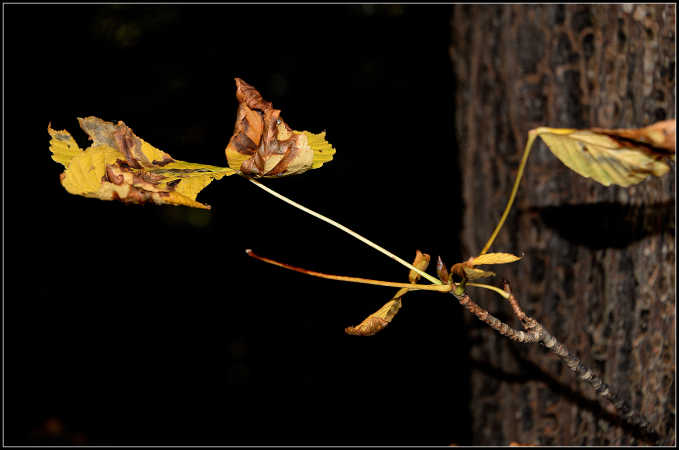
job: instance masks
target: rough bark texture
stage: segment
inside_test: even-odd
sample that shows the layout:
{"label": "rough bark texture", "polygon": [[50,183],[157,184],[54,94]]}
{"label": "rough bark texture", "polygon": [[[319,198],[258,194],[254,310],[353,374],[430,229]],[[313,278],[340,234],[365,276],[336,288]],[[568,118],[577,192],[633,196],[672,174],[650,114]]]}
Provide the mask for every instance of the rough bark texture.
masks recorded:
{"label": "rough bark texture", "polygon": [[[640,127],[675,115],[675,5],[456,5],[453,12],[451,56],[456,78],[456,128],[463,178],[464,213],[463,248],[467,256],[477,254],[489,236],[506,203],[529,130],[540,125],[559,127]],[[532,151],[514,208],[491,251],[525,252],[524,260],[498,270],[498,276],[508,278],[522,307],[615,389],[628,404],[646,416],[662,436],[660,443],[675,444],[675,167],[665,178],[653,178],[628,189],[602,186],[570,171],[539,142]],[[539,345],[514,343],[469,315],[470,355],[473,362],[471,408],[474,444],[505,445],[512,441],[534,444],[587,445],[630,445],[646,443],[635,428],[623,422],[606,401],[598,399],[590,386],[578,382],[565,365]],[[487,292],[469,291],[473,299],[501,319],[521,328],[504,301]]]}

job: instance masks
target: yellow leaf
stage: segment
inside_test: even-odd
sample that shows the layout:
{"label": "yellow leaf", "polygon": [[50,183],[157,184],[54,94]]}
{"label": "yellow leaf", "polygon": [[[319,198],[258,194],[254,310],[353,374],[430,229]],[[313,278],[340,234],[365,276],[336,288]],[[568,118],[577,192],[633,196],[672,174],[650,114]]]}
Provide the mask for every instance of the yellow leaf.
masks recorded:
{"label": "yellow leaf", "polygon": [[512,254],[506,253],[487,253],[470,259],[468,262],[471,266],[493,264],[502,264],[514,262],[522,258]]}
{"label": "yellow leaf", "polygon": [[132,203],[148,203],[179,205],[208,209],[209,206],[196,201],[197,194],[214,179],[218,179],[237,172],[229,168],[187,162],[175,160],[168,154],[152,146],[136,136],[122,121],[115,124],[93,117],[78,119],[83,130],[88,133],[94,144],[82,152],[69,133],[65,131],[56,131],[48,126],[48,131],[51,136],[50,147],[54,160],[64,165],[66,169],[60,176],[62,184],[68,193],[106,200],[119,200]]}
{"label": "yellow leaf", "polygon": [[332,146],[332,145],[325,140],[325,131],[318,134],[316,134],[306,131],[302,131],[307,136],[308,144],[314,152],[313,162],[311,168],[314,169],[321,167],[325,163],[331,161],[336,151]]}
{"label": "yellow leaf", "polygon": [[643,144],[622,139],[617,139],[608,135],[588,130],[556,129],[541,127],[535,130],[555,156],[561,160],[566,166],[584,177],[591,178],[604,185],[616,184],[625,187],[641,182],[650,175],[661,176],[667,173],[670,167],[665,161],[669,157],[668,153]]}
{"label": "yellow leaf", "polygon": [[252,177],[278,177],[304,173],[308,170],[320,167],[326,162],[332,160],[335,150],[325,139],[325,132],[314,134],[309,132],[292,130],[280,116],[281,111],[273,108],[271,102],[265,101],[256,89],[239,78],[236,78],[236,94],[239,104],[234,132],[225,151],[229,167]]}
{"label": "yellow leaf", "polygon": [[353,327],[346,327],[345,332],[350,335],[367,336],[373,335],[385,328],[391,321],[396,314],[400,309],[402,305],[401,297],[397,297],[388,302],[377,311],[369,316],[357,326]]}
{"label": "yellow leaf", "polygon": [[66,131],[58,131],[51,129],[51,123],[48,127],[48,132],[52,138],[50,142],[50,149],[52,152],[52,159],[65,166],[68,166],[72,158],[80,154],[81,150],[70,134]]}

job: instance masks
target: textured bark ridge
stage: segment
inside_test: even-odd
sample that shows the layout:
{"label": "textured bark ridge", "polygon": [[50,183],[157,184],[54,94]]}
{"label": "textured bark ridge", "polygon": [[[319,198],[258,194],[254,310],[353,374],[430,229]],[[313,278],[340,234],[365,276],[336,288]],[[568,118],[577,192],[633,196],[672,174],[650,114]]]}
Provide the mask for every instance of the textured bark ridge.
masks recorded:
{"label": "textured bark ridge", "polygon": [[[637,128],[674,116],[675,14],[674,5],[458,5],[453,11],[451,56],[456,78],[456,127],[463,177],[464,212],[463,249],[467,255],[476,255],[492,231],[506,203],[529,130],[541,126],[577,128]],[[490,251],[526,252],[522,262],[501,267],[497,275],[510,279],[527,314],[542,323],[557,339],[619,392],[620,399],[645,416],[660,434],[660,444],[675,445],[675,235],[674,173],[627,188],[605,187],[571,172],[544,147],[536,142],[512,214]],[[512,342],[469,315],[472,398],[471,404],[474,444],[504,445],[512,441],[535,444],[586,445],[633,445],[646,443],[638,427],[630,424],[587,385],[578,382],[566,363],[543,347]],[[501,320],[517,326],[507,306],[488,293],[472,291],[475,301]]]}

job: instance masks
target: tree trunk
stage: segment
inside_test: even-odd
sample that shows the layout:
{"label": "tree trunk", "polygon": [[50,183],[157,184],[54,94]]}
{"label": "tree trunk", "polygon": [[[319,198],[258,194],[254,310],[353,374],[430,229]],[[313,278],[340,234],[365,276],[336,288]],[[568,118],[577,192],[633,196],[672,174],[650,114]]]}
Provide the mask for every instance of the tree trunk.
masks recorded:
{"label": "tree trunk", "polygon": [[[675,5],[456,5],[453,11],[451,56],[456,78],[456,127],[463,184],[464,211],[463,250],[468,257],[478,253],[492,232],[508,199],[529,130],[538,126],[634,128],[675,116]],[[520,262],[495,268],[498,275],[511,281],[512,289],[523,308],[600,376],[632,407],[643,413],[661,436],[660,444],[675,444],[675,239],[674,168],[663,178],[651,178],[631,188],[606,187],[569,171],[542,143],[536,141],[512,212],[491,250],[526,254]],[[511,442],[550,445],[630,445],[647,443],[638,429],[622,420],[609,403],[597,397],[591,386],[578,382],[568,368],[542,345],[513,343],[468,314],[471,361],[471,412],[474,444],[505,445]],[[471,288],[472,298],[500,318],[521,329],[506,303],[490,292]]]}

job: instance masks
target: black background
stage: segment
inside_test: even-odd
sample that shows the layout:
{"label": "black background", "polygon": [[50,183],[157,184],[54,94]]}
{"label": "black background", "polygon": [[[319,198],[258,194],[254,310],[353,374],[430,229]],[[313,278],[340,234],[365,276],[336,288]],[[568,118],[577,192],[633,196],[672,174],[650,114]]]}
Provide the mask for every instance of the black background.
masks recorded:
{"label": "black background", "polygon": [[243,250],[250,247],[262,255],[319,271],[406,282],[408,270],[349,236],[263,192],[240,177],[229,177],[212,183],[198,197],[211,211],[169,206],[136,206],[69,195],[58,182],[62,167],[50,158],[47,127],[69,130],[84,149],[88,143],[75,118],[93,115],[109,121],[124,120],[138,136],[180,160],[226,166],[224,150],[233,130],[237,105],[233,77],[240,77],[257,88],[294,130],[324,131],[337,152],[332,163],[300,176],[264,181],[268,186],[342,223],[410,261],[417,248],[452,263],[459,259],[458,235],[463,212],[453,130],[453,83],[449,57],[451,6],[440,5],[3,5],[4,15],[4,397],[5,443],[170,444],[462,444],[470,442],[465,334],[461,309],[451,296],[409,292],[399,315],[384,331],[370,338],[344,335],[344,327],[357,324],[389,299],[394,289],[320,280],[248,259]]}

